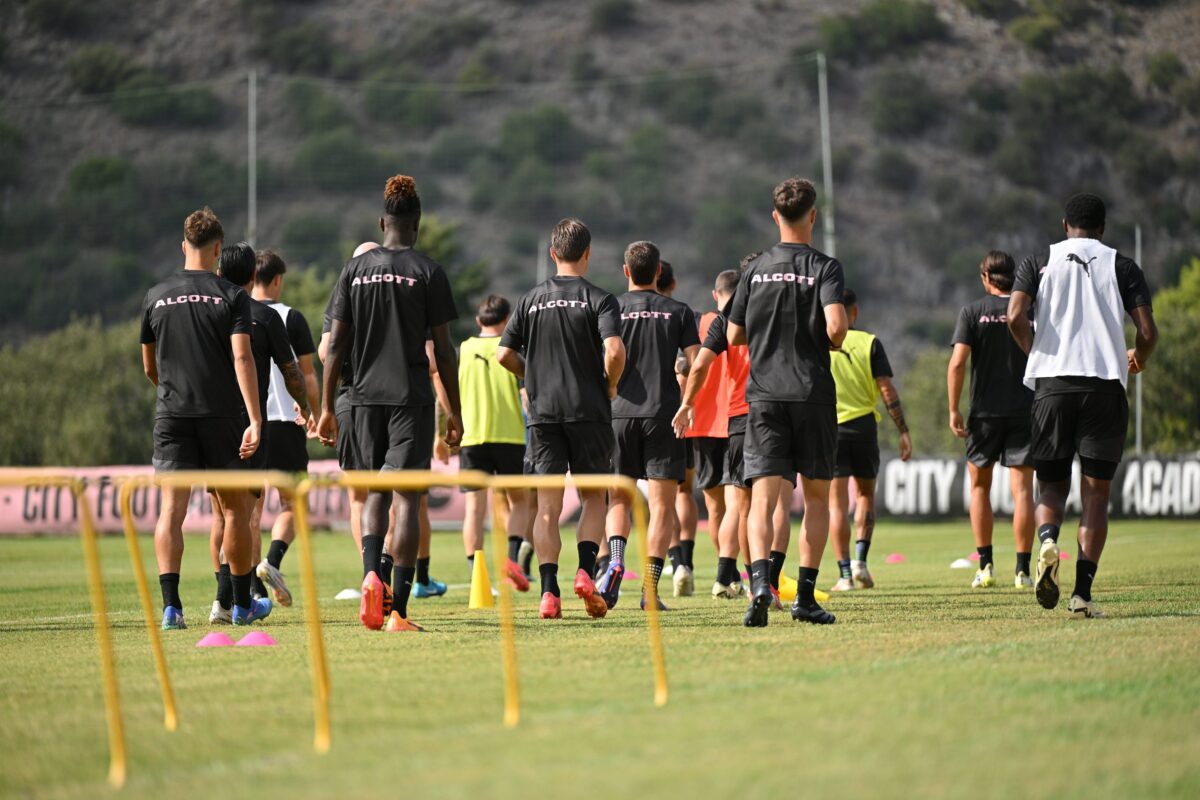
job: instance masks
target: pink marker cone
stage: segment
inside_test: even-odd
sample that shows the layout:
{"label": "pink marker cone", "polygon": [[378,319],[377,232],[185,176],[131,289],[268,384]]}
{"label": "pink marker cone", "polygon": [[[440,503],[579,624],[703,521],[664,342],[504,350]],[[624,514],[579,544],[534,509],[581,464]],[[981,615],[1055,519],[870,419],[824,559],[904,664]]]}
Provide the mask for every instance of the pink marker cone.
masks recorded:
{"label": "pink marker cone", "polygon": [[268,634],[262,631],[254,631],[245,635],[241,640],[237,642],[237,646],[243,647],[262,646],[273,646],[278,643]]}
{"label": "pink marker cone", "polygon": [[634,581],[640,580],[638,574],[632,571],[627,569],[624,573],[623,580]]}
{"label": "pink marker cone", "polygon": [[897,564],[906,562],[906,558],[903,554],[897,553],[892,553],[885,557],[885,562],[889,564]]}
{"label": "pink marker cone", "polygon": [[211,632],[203,637],[197,642],[196,647],[200,648],[232,646],[234,643],[227,633],[221,632]]}
{"label": "pink marker cone", "polygon": [[976,552],[969,554],[968,559],[971,561],[976,561],[976,562],[980,560],[980,555]]}
{"label": "pink marker cone", "polygon": [[1064,551],[1060,551],[1060,560],[1069,560],[1071,557],[1071,553]]}

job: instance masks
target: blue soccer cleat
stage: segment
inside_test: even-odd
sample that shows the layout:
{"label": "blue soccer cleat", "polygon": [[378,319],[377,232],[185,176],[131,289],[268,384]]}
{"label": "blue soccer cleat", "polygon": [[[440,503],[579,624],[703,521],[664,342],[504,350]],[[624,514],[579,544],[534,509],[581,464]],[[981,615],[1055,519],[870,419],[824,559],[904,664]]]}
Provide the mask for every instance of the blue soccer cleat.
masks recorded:
{"label": "blue soccer cleat", "polygon": [[[665,612],[670,610],[663,602],[660,595],[656,595],[657,605],[657,610],[661,612]],[[643,611],[646,609],[646,597],[644,591],[641,598],[640,606]]]}
{"label": "blue soccer cleat", "polygon": [[437,597],[445,594],[447,590],[447,585],[443,582],[432,578],[426,583],[415,583],[413,595],[417,598],[426,598]]}
{"label": "blue soccer cleat", "polygon": [[243,608],[235,605],[232,612],[233,624],[239,626],[246,626],[269,616],[272,610],[272,604],[269,598],[257,598],[252,601],[249,608]]}
{"label": "blue soccer cleat", "polygon": [[161,630],[181,630],[187,628],[182,610],[168,605],[164,609],[161,626]]}
{"label": "blue soccer cleat", "polygon": [[624,565],[620,562],[611,562],[606,570],[597,583],[596,588],[610,610],[616,606],[619,598],[619,590],[623,579]]}

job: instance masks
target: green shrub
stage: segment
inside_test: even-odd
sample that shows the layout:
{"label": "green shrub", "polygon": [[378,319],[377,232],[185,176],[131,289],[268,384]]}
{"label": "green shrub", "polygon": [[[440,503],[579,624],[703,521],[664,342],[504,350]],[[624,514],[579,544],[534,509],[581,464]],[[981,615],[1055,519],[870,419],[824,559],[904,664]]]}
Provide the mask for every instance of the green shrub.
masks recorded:
{"label": "green shrub", "polygon": [[556,106],[544,105],[528,111],[516,111],[509,114],[502,122],[498,148],[499,153],[509,164],[518,164],[530,158],[550,164],[558,164],[572,162],[582,156],[586,145],[584,134],[578,129],[565,111]]}
{"label": "green shrub", "polygon": [[971,13],[995,19],[1006,19],[1020,11],[1021,5],[1015,0],[961,0],[962,5]]}
{"label": "green shrub", "polygon": [[[24,4],[26,18],[36,26],[48,32],[67,34],[79,33],[87,30],[94,17],[93,10],[96,4],[85,0],[29,0]],[[11,7],[6,13],[12,14]]]}
{"label": "green shrub", "polygon": [[747,206],[721,192],[714,192],[712,196],[707,197],[699,202],[693,215],[690,236],[695,245],[697,254],[701,255],[704,263],[714,269],[735,268],[745,254],[762,248],[763,236],[750,221]]}
{"label": "green shrub", "polygon": [[1147,137],[1138,134],[1130,137],[1122,144],[1115,157],[1115,163],[1124,181],[1129,185],[1142,192],[1149,192],[1159,187],[1174,175],[1176,167],[1175,161],[1170,152]]}
{"label": "green shrub", "polygon": [[700,74],[678,79],[668,74],[660,74],[652,77],[642,87],[640,93],[642,102],[658,111],[665,119],[677,124],[701,128],[708,124],[715,98],[720,91],[720,86],[715,76],[708,74]]}
{"label": "green shrub", "polygon": [[498,187],[496,201],[501,211],[514,220],[547,224],[553,222],[549,218],[561,212],[561,195],[558,177],[553,167],[535,156],[530,155],[524,158],[507,178]]}
{"label": "green shrub", "polygon": [[604,73],[597,60],[594,53],[589,49],[580,49],[572,53],[569,64],[569,70],[572,80],[578,82],[590,82],[602,77]]}
{"label": "green shrub", "polygon": [[919,178],[919,170],[916,164],[897,148],[886,147],[876,152],[871,169],[874,180],[880,185],[888,189],[901,193],[912,193]]}
{"label": "green shrub", "polygon": [[1045,178],[1043,149],[1037,144],[1019,136],[1009,136],[1004,139],[994,154],[993,164],[996,171],[1018,185],[1034,187],[1041,185]]}
{"label": "green shrub", "polygon": [[96,156],[84,160],[76,164],[68,173],[68,189],[73,195],[84,195],[131,183],[136,180],[136,172],[131,162],[116,156]]}
{"label": "green shrub", "polygon": [[938,17],[933,4],[911,0],[874,0],[857,13],[823,17],[818,20],[818,32],[822,48],[830,57],[852,62],[865,61],[873,57],[897,53],[917,46],[925,42],[945,38],[948,28]]}
{"label": "green shrub", "polygon": [[1183,108],[1195,116],[1200,116],[1200,76],[1178,81],[1174,87],[1173,95]]}
{"label": "green shrub", "polygon": [[115,156],[97,156],[88,158],[76,164],[68,173],[68,190],[63,200],[62,212],[76,221],[73,230],[84,243],[96,245],[117,244],[127,249],[136,248],[145,238],[149,230],[148,215],[151,209],[139,183],[137,171],[129,161]]}
{"label": "green shrub", "polygon": [[1032,13],[1052,17],[1063,25],[1071,27],[1084,25],[1095,12],[1093,0],[1030,0],[1029,7]]}
{"label": "green shrub", "polygon": [[1158,51],[1147,59],[1147,73],[1150,84],[1157,89],[1164,92],[1170,92],[1180,79],[1186,75],[1186,69],[1182,61],[1175,53],[1168,51]]}
{"label": "green shrub", "polygon": [[654,226],[665,224],[679,205],[672,192],[671,182],[670,143],[666,129],[656,124],[644,124],[633,132],[625,144],[620,169],[608,174],[616,176],[615,185],[623,205],[632,219],[643,225]]}
{"label": "green shrub", "polygon": [[433,16],[419,18],[402,34],[400,50],[408,60],[418,60],[428,62],[443,61],[457,49],[473,46],[485,38],[492,28],[491,24],[483,15]]}
{"label": "green shrub", "polygon": [[974,81],[967,89],[967,99],[980,110],[991,113],[1001,113],[1007,111],[1009,107],[1009,89],[997,81],[990,78],[981,78]]}
{"label": "green shrub", "polygon": [[488,48],[484,48],[474,53],[457,75],[456,80],[458,86],[465,90],[465,94],[477,94],[486,93],[499,82],[499,66],[494,61],[495,52]]}
{"label": "green shrub", "polygon": [[110,44],[97,44],[81,48],[67,61],[68,72],[75,87],[80,91],[86,94],[109,93],[138,73],[142,69],[130,55]]}
{"label": "green shrub", "polygon": [[322,75],[329,71],[334,59],[334,47],[329,35],[327,27],[316,22],[305,22],[280,30],[267,30],[259,39],[258,54],[276,67],[286,72]]}
{"label": "green shrub", "polygon": [[314,265],[326,271],[338,269],[345,259],[341,244],[341,222],[335,214],[321,213],[308,213],[292,217],[285,226],[283,233],[283,251],[292,265]]}
{"label": "green shrub", "polygon": [[967,113],[960,116],[958,120],[957,138],[960,145],[969,153],[982,156],[991,153],[999,143],[1002,129],[1000,121],[996,117],[975,113]]}
{"label": "green shrub", "polygon": [[463,128],[449,128],[441,132],[433,141],[429,154],[429,164],[436,169],[452,172],[464,172],[473,158],[484,151],[484,145],[470,130]]}
{"label": "green shrub", "polygon": [[26,145],[26,138],[19,129],[5,122],[0,121],[0,187],[13,185],[19,181],[24,164],[24,152]]}
{"label": "green shrub", "polygon": [[592,4],[591,15],[591,24],[594,29],[603,32],[612,32],[628,27],[636,20],[636,7],[633,0],[597,0]]}
{"label": "green shrub", "polygon": [[419,130],[428,130],[441,124],[449,118],[449,103],[444,92],[433,86],[417,84],[415,75],[409,70],[399,67],[381,69],[368,77],[365,85],[364,102],[366,111],[372,119],[382,122],[392,123]]}
{"label": "green shrub", "polygon": [[288,109],[302,132],[312,133],[343,126],[347,124],[349,117],[344,108],[315,82],[307,79],[297,78],[289,82],[284,93]]}
{"label": "green shrub", "polygon": [[1010,35],[1031,49],[1043,53],[1048,52],[1053,48],[1056,38],[1062,27],[1060,21],[1054,17],[1046,14],[1035,14],[1020,16],[1007,25],[1007,30]]}
{"label": "green shrub", "polygon": [[388,174],[387,167],[377,153],[368,146],[347,126],[339,129],[311,135],[303,142],[296,155],[295,170],[301,178],[317,188],[330,191],[351,191],[365,187],[381,185]]}
{"label": "green shrub", "polygon": [[112,96],[112,108],[117,117],[128,124],[151,126],[156,125],[169,125],[189,127],[211,124],[219,117],[220,102],[208,87],[194,86],[172,87],[162,76],[149,72],[141,72],[120,84]]}
{"label": "green shrub", "polygon": [[[1011,96],[1010,118],[1014,135],[1040,147],[1048,147],[1065,138],[1084,144],[1098,143],[1115,148],[1123,142],[1129,123],[1137,118],[1142,107],[1129,76],[1117,65],[1101,71],[1088,66],[1080,66],[1053,73],[1037,73],[1024,78]],[[1052,129],[1045,123],[1048,118],[1056,121]],[[1048,137],[1053,130],[1054,140]]]}
{"label": "green shrub", "polygon": [[881,133],[905,136],[918,133],[924,130],[939,117],[942,109],[942,101],[922,76],[915,73],[897,69],[888,69],[879,73],[872,82],[869,111],[873,126]]}
{"label": "green shrub", "polygon": [[768,112],[766,106],[760,95],[743,92],[736,93],[720,93],[712,100],[707,129],[710,133],[724,137],[735,138],[745,131],[750,122],[764,118]]}
{"label": "green shrub", "polygon": [[215,209],[218,215],[224,215],[228,209],[242,206],[245,200],[245,166],[231,163],[210,147],[203,147],[180,156],[168,156],[143,164],[139,181],[144,196],[145,216],[154,231],[176,230],[184,218],[195,209],[207,205]]}

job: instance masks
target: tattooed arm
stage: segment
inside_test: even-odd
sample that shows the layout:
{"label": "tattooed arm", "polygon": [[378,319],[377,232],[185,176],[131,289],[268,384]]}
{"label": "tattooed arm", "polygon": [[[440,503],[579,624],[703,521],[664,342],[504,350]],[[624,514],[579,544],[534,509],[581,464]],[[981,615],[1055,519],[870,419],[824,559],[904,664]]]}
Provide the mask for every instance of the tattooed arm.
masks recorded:
{"label": "tattooed arm", "polygon": [[912,451],[911,439],[898,393],[890,377],[878,377],[876,380],[888,412],[900,433],[900,456],[902,461],[906,461],[911,457]]}

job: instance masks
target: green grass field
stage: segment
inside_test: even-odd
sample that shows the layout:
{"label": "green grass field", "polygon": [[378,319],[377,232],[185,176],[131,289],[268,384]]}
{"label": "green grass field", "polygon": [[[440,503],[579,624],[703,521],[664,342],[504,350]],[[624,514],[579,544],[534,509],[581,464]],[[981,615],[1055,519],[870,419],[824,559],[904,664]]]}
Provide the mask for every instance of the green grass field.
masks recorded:
{"label": "green grass field", "polygon": [[[574,596],[564,603],[567,619],[552,623],[536,620],[535,593],[519,597],[518,629],[524,716],[518,729],[504,729],[497,626],[492,612],[468,612],[465,588],[438,600],[415,601],[412,616],[430,629],[423,636],[371,633],[358,626],[357,604],[332,601],[335,591],[354,584],[360,567],[347,535],[319,535],[315,542],[333,692],[334,740],[332,753],[319,758],[311,750],[312,716],[302,608],[280,609],[263,626],[280,642],[277,648],[198,650],[193,645],[205,632],[213,585],[203,538],[189,537],[182,591],[192,629],[164,635],[182,717],[177,733],[163,732],[159,695],[122,540],[103,541],[130,755],[129,797],[334,797],[409,794],[420,798],[572,797],[595,793],[669,797],[1200,797],[1200,534],[1193,523],[1116,523],[1098,576],[1096,598],[1110,618],[1088,622],[1040,609],[1029,592],[969,590],[970,572],[947,567],[972,549],[966,524],[904,525],[884,522],[878,529],[871,561],[880,588],[830,601],[839,623],[829,628],[802,627],[777,614],[765,631],[741,628],[742,606],[708,598],[716,562],[702,529],[697,555],[699,596],[677,602],[664,620],[671,702],[656,710],[643,616],[630,594],[605,621],[590,621]],[[0,795],[87,798],[109,795],[103,707],[79,543],[73,539],[0,540]],[[435,535],[433,573],[453,584],[468,581],[457,535]],[[998,573],[1011,573],[1011,543],[1000,545]],[[889,551],[907,555],[904,564],[883,564]],[[828,556],[821,585],[837,577]],[[284,570],[295,577],[297,554],[289,554]],[[142,547],[153,577],[152,549],[147,538]],[[1067,588],[1074,575],[1073,560],[1063,564]]]}

